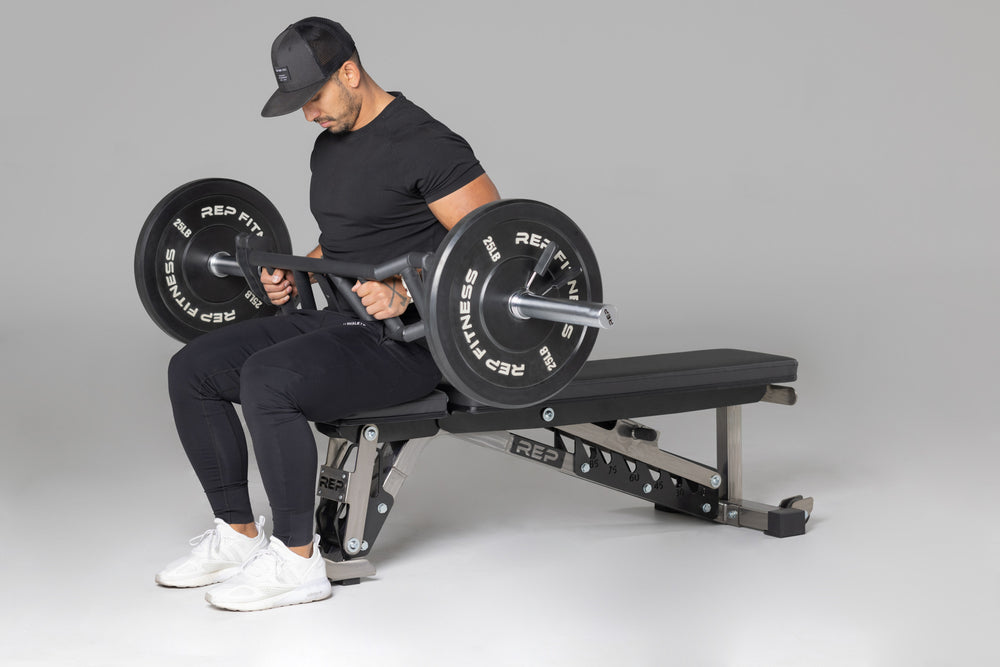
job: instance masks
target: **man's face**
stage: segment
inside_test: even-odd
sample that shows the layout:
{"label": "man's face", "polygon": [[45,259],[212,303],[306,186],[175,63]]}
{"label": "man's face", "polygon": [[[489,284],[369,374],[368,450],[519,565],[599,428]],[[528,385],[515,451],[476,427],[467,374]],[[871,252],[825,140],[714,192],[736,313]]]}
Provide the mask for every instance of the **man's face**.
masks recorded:
{"label": "man's face", "polygon": [[334,134],[349,132],[354,128],[361,109],[360,95],[340,83],[338,71],[324,85],[316,95],[302,107],[306,120],[315,122]]}

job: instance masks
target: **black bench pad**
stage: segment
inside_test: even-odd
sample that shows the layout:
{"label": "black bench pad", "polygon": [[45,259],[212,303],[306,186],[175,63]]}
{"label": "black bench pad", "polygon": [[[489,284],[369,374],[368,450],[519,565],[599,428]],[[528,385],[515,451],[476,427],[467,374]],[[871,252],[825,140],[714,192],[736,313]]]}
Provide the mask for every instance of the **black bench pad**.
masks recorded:
{"label": "black bench pad", "polygon": [[[797,380],[797,360],[788,357],[733,349],[715,349],[634,357],[588,361],[572,383],[544,403],[548,405],[598,398],[613,398],[626,394],[669,391],[688,391],[765,385]],[[496,411],[500,409],[479,403],[451,387],[442,386],[448,393],[451,410],[476,411]]]}
{"label": "black bench pad", "polygon": [[[672,413],[756,402],[762,398],[767,385],[794,381],[797,376],[797,360],[788,357],[733,349],[717,349],[589,361],[568,386],[540,406],[511,410],[482,405],[446,384],[420,400],[351,416],[332,424],[317,424],[319,430],[329,435],[350,432],[352,427],[370,423],[383,425],[398,424],[391,431],[393,438],[420,437],[443,429],[454,433],[538,427]],[[540,412],[542,407],[552,407],[558,416],[553,423],[542,422]]]}

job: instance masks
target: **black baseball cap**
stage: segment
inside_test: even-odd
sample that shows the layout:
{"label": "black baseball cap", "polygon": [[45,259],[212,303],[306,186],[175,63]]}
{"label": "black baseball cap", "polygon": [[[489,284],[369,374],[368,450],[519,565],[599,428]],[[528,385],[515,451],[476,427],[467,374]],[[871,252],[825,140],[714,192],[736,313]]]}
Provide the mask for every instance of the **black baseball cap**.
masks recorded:
{"label": "black baseball cap", "polygon": [[271,59],[278,87],[262,109],[261,115],[265,117],[279,116],[299,110],[314,96],[329,78],[335,72],[347,61],[355,50],[355,44],[349,33],[338,23],[324,18],[310,17],[294,23],[279,34],[272,44]]}

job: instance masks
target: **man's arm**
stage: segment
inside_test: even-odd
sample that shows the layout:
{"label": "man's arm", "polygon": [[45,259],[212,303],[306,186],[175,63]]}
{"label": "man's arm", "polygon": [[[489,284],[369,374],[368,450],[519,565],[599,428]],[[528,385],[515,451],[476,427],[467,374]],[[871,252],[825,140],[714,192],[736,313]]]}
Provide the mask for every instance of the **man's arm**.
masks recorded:
{"label": "man's arm", "polygon": [[[443,226],[450,230],[467,214],[482,205],[499,199],[499,192],[487,174],[483,174],[471,182],[454,192],[427,204],[429,209]],[[401,315],[410,302],[401,293],[401,279],[392,278],[383,283],[373,281],[355,284],[354,290],[361,298],[368,312],[378,320],[382,320]]]}
{"label": "man's arm", "polygon": [[438,220],[449,230],[453,227],[467,214],[482,205],[499,199],[499,192],[487,174],[483,174],[468,184],[452,193],[432,202],[428,203],[428,207]]}

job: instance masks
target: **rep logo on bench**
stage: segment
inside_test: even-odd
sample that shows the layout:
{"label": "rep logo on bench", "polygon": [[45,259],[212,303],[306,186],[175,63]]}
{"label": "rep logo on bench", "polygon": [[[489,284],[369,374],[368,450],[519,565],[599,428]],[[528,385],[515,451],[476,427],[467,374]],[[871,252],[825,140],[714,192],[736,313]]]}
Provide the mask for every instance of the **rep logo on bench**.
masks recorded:
{"label": "rep logo on bench", "polygon": [[510,452],[514,454],[559,468],[562,467],[565,455],[565,451],[557,449],[548,445],[519,436],[515,436],[511,446]]}
{"label": "rep logo on bench", "polygon": [[321,466],[317,490],[317,495],[336,501],[343,501],[346,490],[347,473],[338,469],[325,466]]}

